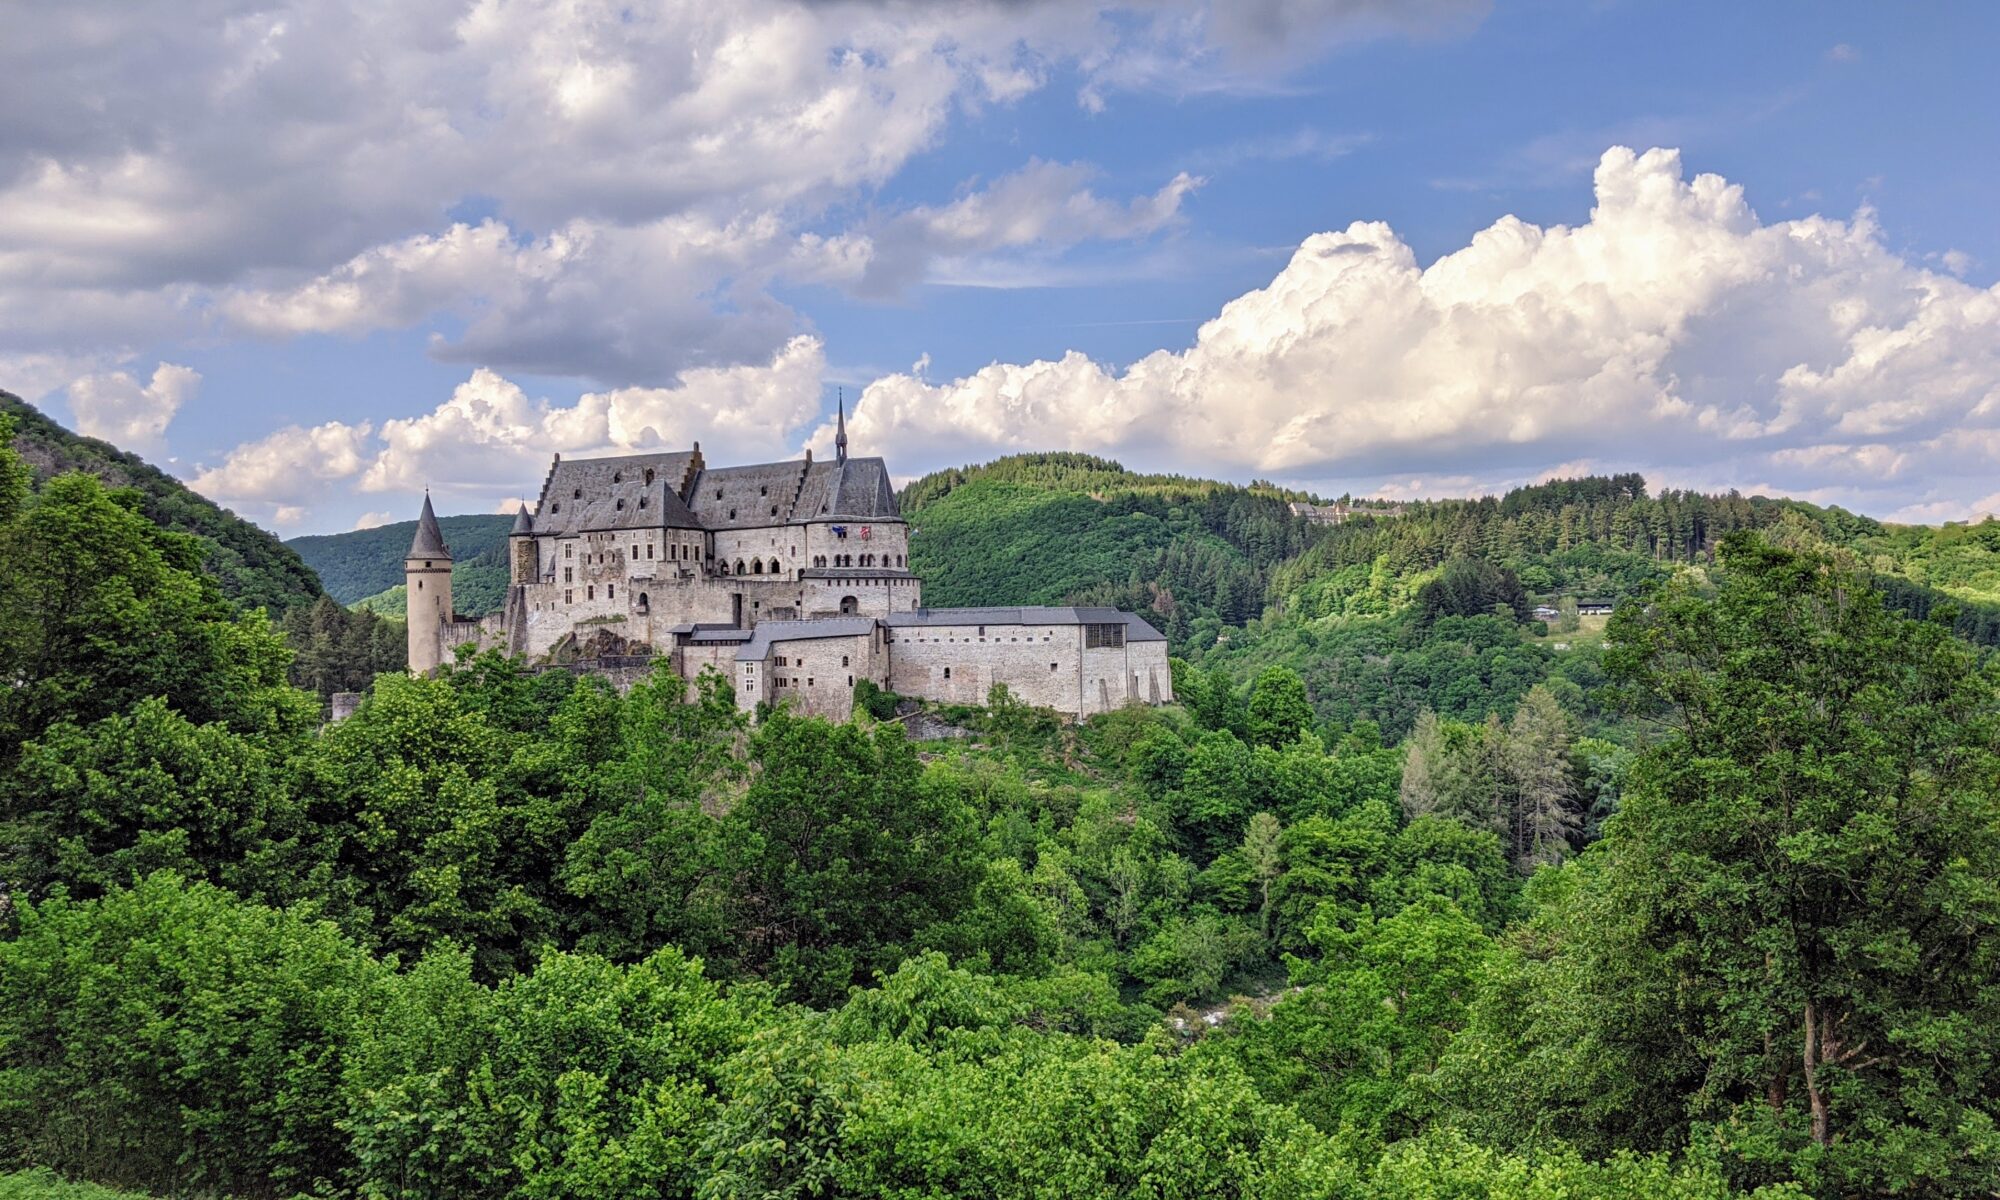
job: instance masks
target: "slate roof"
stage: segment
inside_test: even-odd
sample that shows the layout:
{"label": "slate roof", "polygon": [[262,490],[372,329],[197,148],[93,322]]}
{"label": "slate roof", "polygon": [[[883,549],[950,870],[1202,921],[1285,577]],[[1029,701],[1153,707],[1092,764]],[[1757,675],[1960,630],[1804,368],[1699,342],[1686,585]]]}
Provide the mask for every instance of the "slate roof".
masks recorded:
{"label": "slate roof", "polygon": [[704,528],[725,529],[768,526],[790,520],[793,500],[798,491],[801,475],[808,467],[804,460],[706,469],[697,476],[688,504]]}
{"label": "slate roof", "polygon": [[695,457],[692,451],[586,459],[559,459],[552,467],[536,507],[535,532],[542,535],[570,536],[586,532],[652,528],[698,528],[702,526],[677,493]]}
{"label": "slate roof", "polygon": [[759,622],[753,629],[751,638],[739,648],[735,656],[737,661],[762,661],[768,658],[774,643],[825,638],[871,636],[876,629],[877,619],[870,617],[836,617],[796,620],[771,620]]}
{"label": "slate roof", "polygon": [[686,637],[688,641],[695,643],[740,642],[749,640],[753,635],[750,630],[722,623],[694,623],[673,626],[668,632],[673,635]]}
{"label": "slate roof", "polygon": [[914,578],[913,573],[906,569],[889,567],[852,567],[830,568],[806,568],[799,571],[802,579],[878,579],[886,577],[897,578]]}
{"label": "slate roof", "polygon": [[1066,607],[1020,606],[1007,607],[922,608],[913,612],[893,613],[883,618],[883,623],[893,628],[910,627],[979,625],[1047,625],[1126,624],[1126,642],[1166,642],[1165,636],[1137,615],[1106,607]]}
{"label": "slate roof", "polygon": [[885,461],[878,457],[862,457],[830,462],[812,463],[799,497],[795,519],[802,521],[842,519],[853,520],[899,520],[901,516]]}
{"label": "slate roof", "polygon": [[510,531],[510,536],[533,534],[534,529],[533,521],[524,502],[518,512]]}
{"label": "slate roof", "polygon": [[442,536],[430,498],[427,491],[417,527],[407,558],[451,559],[450,552]]}
{"label": "slate roof", "polygon": [[829,520],[900,520],[900,512],[885,462],[879,458],[853,458],[842,461],[813,462],[808,459],[707,469],[696,451],[555,461],[545,482],[531,522],[532,533],[568,537],[582,533],[647,528],[736,529]]}

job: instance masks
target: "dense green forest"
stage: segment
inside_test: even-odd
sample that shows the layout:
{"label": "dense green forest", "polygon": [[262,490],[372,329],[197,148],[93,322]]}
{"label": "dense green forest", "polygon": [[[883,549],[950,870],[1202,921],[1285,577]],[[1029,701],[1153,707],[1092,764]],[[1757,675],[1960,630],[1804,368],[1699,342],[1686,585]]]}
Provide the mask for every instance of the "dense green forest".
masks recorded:
{"label": "dense green forest", "polygon": [[[322,588],[320,579],[294,551],[257,526],[234,516],[138,458],[106,443],[70,433],[17,398],[0,391],[0,420],[12,421],[12,445],[30,493],[66,475],[84,473],[96,479],[107,502],[139,515],[156,527],[192,538],[174,557],[190,552],[224,598],[248,609],[261,610],[278,620],[290,652],[289,682],[325,700],[336,692],[362,690],[379,671],[402,669],[408,657],[403,623],[364,611],[348,611]],[[404,550],[415,523],[409,523],[404,534]],[[79,565],[96,561],[79,556]]]}
{"label": "dense green forest", "polygon": [[[284,543],[316,572],[329,594],[346,606],[364,603],[377,612],[400,617],[404,611],[404,559],[417,525],[413,520],[339,534],[301,536]],[[453,599],[457,612],[480,617],[503,608],[508,577],[506,542],[513,518],[493,515],[462,515],[439,518],[440,528],[454,554]]]}
{"label": "dense green forest", "polygon": [[[0,1196],[655,1197],[698,1196],[1814,1197],[1991,1195],[2000,1175],[2000,674],[1938,611],[1919,621],[1885,601],[1884,568],[1784,512],[1682,537],[1603,628],[1543,631],[1526,611],[1535,556],[1452,539],[1416,555],[1388,613],[1333,612],[1291,597],[1174,675],[1178,706],[1127,709],[1072,726],[996,691],[982,708],[944,711],[970,738],[914,743],[897,720],[741,716],[723,679],[653,678],[621,696],[596,679],[472,657],[430,680],[382,674],[357,716],[324,728],[293,643],[358,638],[330,600],[281,630],[202,573],[203,547],[84,473],[30,485],[19,456],[0,451],[0,731],[0,1173]],[[1280,624],[1379,633],[1384,690],[1311,679],[1269,652]],[[1403,530],[1295,531],[1300,549],[1242,564],[1294,598],[1311,584],[1276,568],[1348,537],[1421,539],[1421,512]],[[1264,508],[1161,518],[1196,539],[1256,528]]]}
{"label": "dense green forest", "polygon": [[231,600],[277,614],[297,605],[310,604],[323,594],[321,582],[302,559],[273,535],[223,509],[136,456],[97,439],[70,432],[15,395],[0,390],[0,415],[13,419],[13,448],[40,482],[66,472],[83,471],[99,477],[111,488],[132,490],[139,510],[155,524],[200,538],[201,564]]}

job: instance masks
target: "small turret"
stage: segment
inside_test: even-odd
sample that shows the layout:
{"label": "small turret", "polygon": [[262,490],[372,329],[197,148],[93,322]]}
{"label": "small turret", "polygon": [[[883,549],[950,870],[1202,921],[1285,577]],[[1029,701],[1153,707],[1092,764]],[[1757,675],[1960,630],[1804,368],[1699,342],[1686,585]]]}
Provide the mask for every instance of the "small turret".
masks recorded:
{"label": "small turret", "polygon": [[427,491],[416,530],[406,560],[407,663],[412,674],[426,675],[438,668],[443,656],[443,632],[452,615],[451,576],[452,556],[445,542]]}
{"label": "small turret", "polygon": [[837,432],[835,441],[836,457],[836,463],[844,464],[847,458],[848,443],[844,420],[844,392],[837,392]]}
{"label": "small turret", "polygon": [[539,569],[537,543],[533,535],[534,531],[533,521],[523,501],[510,531],[510,582],[515,585],[524,585],[536,582]]}

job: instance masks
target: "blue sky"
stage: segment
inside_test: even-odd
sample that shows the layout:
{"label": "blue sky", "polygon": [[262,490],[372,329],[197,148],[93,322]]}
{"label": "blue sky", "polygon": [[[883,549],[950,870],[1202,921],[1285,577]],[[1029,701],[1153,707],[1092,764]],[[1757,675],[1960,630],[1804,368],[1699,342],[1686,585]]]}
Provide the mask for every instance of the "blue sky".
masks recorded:
{"label": "blue sky", "polygon": [[1461,495],[1576,470],[1644,470],[1657,484],[1784,492],[1901,520],[1963,519],[2000,507],[1999,85],[2000,10],[1990,5],[1380,2],[1376,0],[1165,0],[1101,7],[1041,3],[661,5],[203,0],[200,6],[31,4],[0,57],[1,381],[73,424],[151,455],[223,502],[288,536],[407,516],[428,484],[448,511],[489,511],[538,482],[548,456],[702,441],[713,462],[822,449],[836,387],[850,397],[858,452],[884,453],[899,476],[1028,449],[1084,449],[1148,468],[1397,495]]}

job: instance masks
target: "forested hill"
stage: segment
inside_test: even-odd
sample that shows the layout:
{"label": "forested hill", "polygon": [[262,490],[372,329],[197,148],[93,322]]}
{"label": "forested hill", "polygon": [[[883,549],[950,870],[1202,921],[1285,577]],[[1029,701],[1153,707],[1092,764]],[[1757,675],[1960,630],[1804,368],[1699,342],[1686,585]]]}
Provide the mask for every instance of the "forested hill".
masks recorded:
{"label": "forested hill", "polygon": [[1073,452],[1015,456],[923,476],[902,492],[903,513],[912,526],[912,568],[924,578],[926,602],[934,605],[1094,603],[1124,607],[1147,614],[1178,644],[1198,628],[1238,624],[1262,612],[1272,571],[1307,550],[1326,530],[1291,515],[1285,504],[1295,495],[1264,485],[1241,486],[1183,477],[1136,474],[1111,461]]}
{"label": "forested hill", "polygon": [[[345,605],[371,600],[370,608],[399,613],[402,609],[400,589],[404,582],[404,560],[417,524],[411,520],[346,533],[298,537],[285,543],[318,573],[329,594]],[[507,572],[505,546],[512,519],[509,515],[479,515],[441,517],[438,524],[454,556],[454,606],[459,612],[477,616],[498,610],[504,601]]]}
{"label": "forested hill", "polygon": [[14,446],[31,470],[37,487],[54,475],[77,470],[95,475],[113,488],[130,488],[138,494],[140,512],[160,527],[197,536],[204,546],[204,569],[216,579],[225,595],[247,607],[261,607],[276,615],[295,605],[309,604],[323,594],[320,580],[299,556],[268,532],[222,508],[138,457],[103,441],[70,432],[16,395],[0,390],[0,416],[12,415],[16,429]]}

